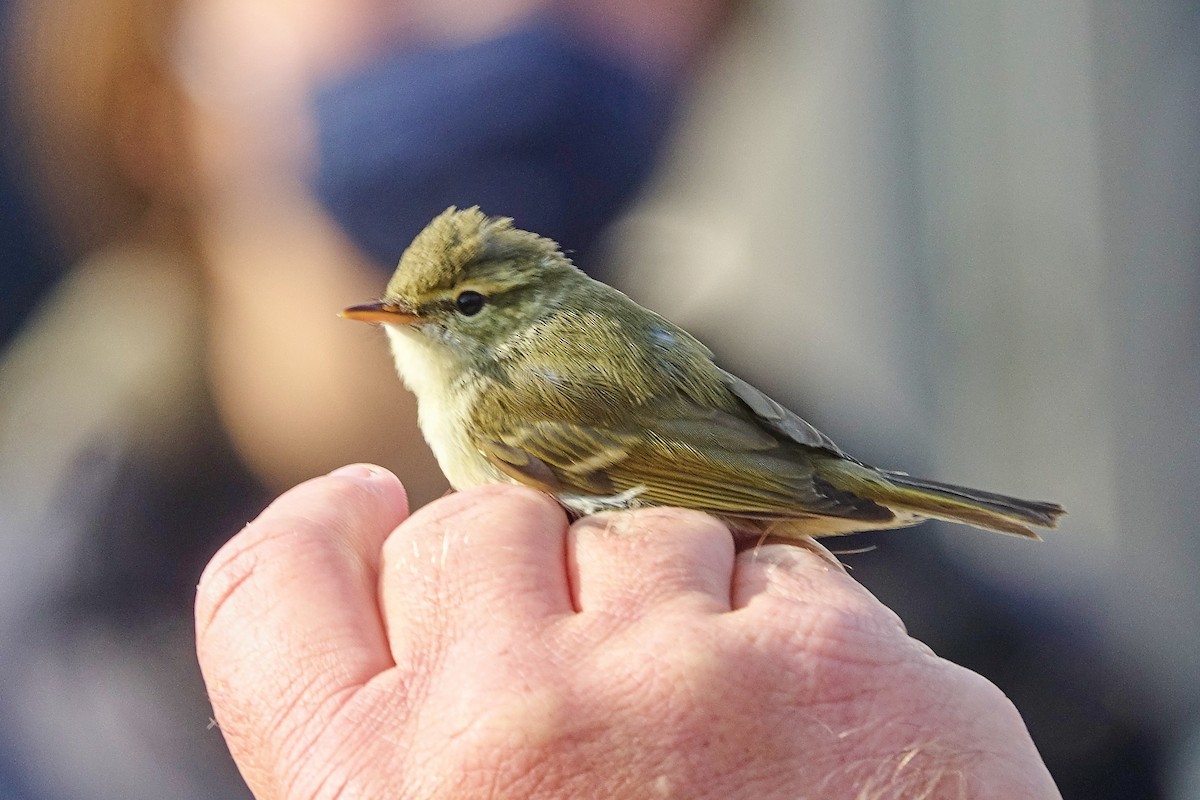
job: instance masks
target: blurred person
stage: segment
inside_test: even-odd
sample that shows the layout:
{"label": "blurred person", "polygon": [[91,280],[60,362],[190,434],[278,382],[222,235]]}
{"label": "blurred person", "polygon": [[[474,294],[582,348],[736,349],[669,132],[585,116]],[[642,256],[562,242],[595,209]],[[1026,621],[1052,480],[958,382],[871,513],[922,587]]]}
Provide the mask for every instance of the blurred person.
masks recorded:
{"label": "blurred person", "polygon": [[202,235],[209,258],[213,307],[211,368],[223,419],[251,466],[277,490],[349,460],[372,460],[397,469],[418,503],[446,488],[415,428],[415,401],[395,383],[383,343],[329,314],[331,297],[354,301],[376,297],[408,240],[445,206],[486,203],[578,251],[590,249],[604,227],[632,198],[652,168],[676,91],[722,18],[723,0],[589,3],[500,0],[463,6],[441,2],[322,4],[281,0],[251,5],[234,1],[196,3],[182,19],[179,64],[184,85],[203,112],[197,137],[203,157],[206,204]]}
{"label": "blurred person", "polygon": [[[391,464],[404,476],[415,502],[440,494],[445,484],[415,429],[412,402],[395,381],[386,353],[334,315],[345,303],[377,294],[390,265],[374,264],[317,205],[308,184],[315,166],[308,94],[324,81],[326,97],[336,97],[334,78],[389,47],[413,48],[445,65],[446,84],[426,87],[411,121],[437,114],[447,98],[487,91],[488,74],[514,59],[522,81],[536,65],[570,68],[575,76],[540,94],[504,129],[519,160],[532,136],[544,175],[560,168],[547,131],[580,114],[574,135],[585,134],[593,94],[605,136],[623,131],[623,111],[642,109],[630,141],[642,142],[607,194],[603,213],[572,223],[572,240],[584,245],[632,193],[648,171],[668,95],[712,25],[714,1],[675,14],[679,3],[612,3],[611,13],[585,4],[560,18],[570,5],[496,2],[453,14],[453,4],[166,2],[162,0],[31,0],[18,10],[13,76],[44,198],[78,262],[3,357],[0,397],[0,514],[5,569],[0,608],[2,709],[7,725],[0,747],[3,782],[27,797],[232,797],[243,791],[208,719],[185,624],[196,575],[221,538],[265,499],[259,480],[275,486],[326,469],[347,454]],[[595,140],[589,158],[577,158],[537,208],[559,216],[584,181],[600,196],[607,162],[595,160]],[[455,183],[450,201],[438,195],[440,180],[458,161],[453,150],[419,191],[436,211],[504,177],[476,175],[481,159],[463,159],[467,184]],[[455,147],[479,147],[488,162],[504,163],[488,146],[493,107]],[[317,182],[335,193],[330,173]]]}

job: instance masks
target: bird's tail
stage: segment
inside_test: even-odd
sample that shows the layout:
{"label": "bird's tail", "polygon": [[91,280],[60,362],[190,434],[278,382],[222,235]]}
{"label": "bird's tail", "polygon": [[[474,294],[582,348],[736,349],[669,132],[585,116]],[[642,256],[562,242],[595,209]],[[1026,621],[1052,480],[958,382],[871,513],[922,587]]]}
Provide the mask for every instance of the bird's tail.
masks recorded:
{"label": "bird's tail", "polygon": [[914,478],[909,475],[853,465],[852,470],[843,471],[841,486],[895,510],[911,512],[923,516],[971,525],[979,528],[1036,539],[1041,539],[1029,526],[1054,528],[1065,510],[1056,503],[1031,501],[961,486]]}

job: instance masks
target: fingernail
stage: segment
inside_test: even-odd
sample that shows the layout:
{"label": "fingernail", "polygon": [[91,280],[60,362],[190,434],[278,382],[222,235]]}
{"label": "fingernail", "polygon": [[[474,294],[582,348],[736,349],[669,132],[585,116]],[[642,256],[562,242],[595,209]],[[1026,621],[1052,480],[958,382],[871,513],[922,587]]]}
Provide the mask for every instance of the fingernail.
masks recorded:
{"label": "fingernail", "polygon": [[330,476],[369,479],[388,474],[383,468],[369,464],[351,464],[336,469],[329,473]]}

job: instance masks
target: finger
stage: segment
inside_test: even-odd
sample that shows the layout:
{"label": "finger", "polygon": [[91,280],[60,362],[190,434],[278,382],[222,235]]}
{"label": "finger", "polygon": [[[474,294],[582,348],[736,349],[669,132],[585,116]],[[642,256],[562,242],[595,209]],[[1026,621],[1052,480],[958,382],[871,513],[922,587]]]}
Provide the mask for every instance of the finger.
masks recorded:
{"label": "finger", "polygon": [[392,665],[378,609],[377,580],[380,548],[386,536],[408,514],[404,491],[397,478],[382,468],[358,465],[306,482],[284,494],[220,550],[202,574],[196,600],[197,652],[217,720],[248,781],[268,786],[273,765],[285,743],[294,748],[319,733],[338,704],[327,701],[360,686]]}
{"label": "finger", "polygon": [[583,612],[598,610],[630,618],[640,617],[647,608],[677,601],[713,613],[730,610],[730,586],[735,546],[729,530],[715,518],[698,512],[671,508],[656,508],[588,517],[574,524],[568,538],[568,563],[576,608]]}
{"label": "finger", "polygon": [[394,533],[385,544],[381,591],[384,612],[393,653],[398,665],[478,629],[504,627],[527,633],[532,624],[572,612],[565,571],[564,538],[568,522],[560,506],[546,495],[522,487],[493,485],[451,494],[421,509]]}
{"label": "finger", "polygon": [[[732,583],[732,605],[770,622],[777,622],[782,616],[801,621],[806,625],[835,633],[834,639],[848,638],[844,634],[867,634],[866,638],[904,634],[904,626],[898,616],[878,600],[842,568],[813,550],[786,544],[773,544],[740,552],[737,557]],[[782,610],[781,606],[802,606],[801,612]]]}

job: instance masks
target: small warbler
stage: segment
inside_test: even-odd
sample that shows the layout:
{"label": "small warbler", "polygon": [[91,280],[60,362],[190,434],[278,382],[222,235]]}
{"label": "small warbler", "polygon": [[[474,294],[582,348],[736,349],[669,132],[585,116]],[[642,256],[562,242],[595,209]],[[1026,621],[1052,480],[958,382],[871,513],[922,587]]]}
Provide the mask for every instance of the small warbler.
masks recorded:
{"label": "small warbler", "polygon": [[418,398],[420,426],[450,483],[459,489],[497,482],[519,483],[547,492],[576,514],[649,506],[678,506],[705,511],[723,520],[740,539],[774,537],[810,546],[814,537],[907,526],[932,517],[1037,539],[1030,526],[1055,527],[1062,507],[913,477],[868,466],[845,453],[824,434],[746,382],[715,365],[711,352],[686,331],[576,268],[553,241],[515,228],[509,218],[489,218],[477,209],[451,208],[434,219],[406,249],[380,301],[344,309],[345,318],[383,324],[400,374]]}

